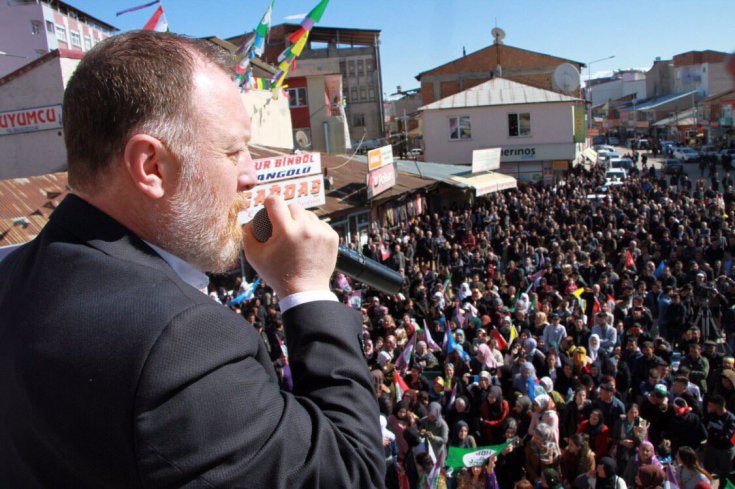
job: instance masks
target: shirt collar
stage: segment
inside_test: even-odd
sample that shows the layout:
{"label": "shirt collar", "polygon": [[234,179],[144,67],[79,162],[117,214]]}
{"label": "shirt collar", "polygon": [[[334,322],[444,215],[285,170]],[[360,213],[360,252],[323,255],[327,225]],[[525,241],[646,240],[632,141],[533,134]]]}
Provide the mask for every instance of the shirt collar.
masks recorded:
{"label": "shirt collar", "polygon": [[206,294],[209,281],[208,276],[180,258],[154,245],[147,241],[145,241],[148,245],[158,253],[161,257],[174,271],[183,281],[200,291]]}

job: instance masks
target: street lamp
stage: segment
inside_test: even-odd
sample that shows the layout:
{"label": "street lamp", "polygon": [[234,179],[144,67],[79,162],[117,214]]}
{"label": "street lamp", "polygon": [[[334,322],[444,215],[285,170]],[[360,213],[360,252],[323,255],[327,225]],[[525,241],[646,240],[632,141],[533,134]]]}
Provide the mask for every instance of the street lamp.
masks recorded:
{"label": "street lamp", "polygon": [[605,61],[610,59],[615,58],[615,54],[607,57],[602,58],[586,63],[588,68],[588,77],[586,85],[586,88],[589,107],[588,120],[588,129],[592,127],[592,116],[591,112],[592,104],[592,99],[590,86],[591,78],[591,65],[598,62]]}
{"label": "street lamp", "polygon": [[28,59],[28,57],[24,56],[17,55],[8,53],[3,51],[0,51],[0,56],[4,56],[13,57],[19,58]]}

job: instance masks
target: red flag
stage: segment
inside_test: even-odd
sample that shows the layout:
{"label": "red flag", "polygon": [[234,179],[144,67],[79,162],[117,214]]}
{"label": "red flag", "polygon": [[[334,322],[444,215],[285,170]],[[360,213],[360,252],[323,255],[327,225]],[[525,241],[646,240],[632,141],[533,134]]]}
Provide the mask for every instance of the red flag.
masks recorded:
{"label": "red flag", "polygon": [[403,396],[403,394],[409,390],[409,387],[400,375],[394,369],[394,381],[396,385],[396,397],[399,402]]}
{"label": "red flag", "polygon": [[626,261],[625,266],[628,267],[635,266],[635,262],[632,255],[630,251],[626,251]]}
{"label": "red flag", "polygon": [[499,331],[495,328],[494,327],[491,333],[491,334],[496,341],[498,349],[502,351],[506,350],[508,346],[508,343]]}
{"label": "red flag", "polygon": [[601,311],[601,308],[600,303],[597,297],[595,297],[594,300],[593,309],[593,313],[595,313],[595,314]]}

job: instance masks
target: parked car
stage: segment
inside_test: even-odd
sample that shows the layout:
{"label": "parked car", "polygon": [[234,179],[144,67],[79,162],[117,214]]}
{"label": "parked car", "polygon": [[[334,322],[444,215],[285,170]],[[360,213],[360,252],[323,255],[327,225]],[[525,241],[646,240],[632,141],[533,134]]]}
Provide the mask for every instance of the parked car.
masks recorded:
{"label": "parked car", "polygon": [[663,161],[664,173],[667,174],[676,174],[674,173],[680,174],[684,172],[684,167],[682,161],[678,159],[666,159]]}
{"label": "parked car", "polygon": [[731,156],[731,161],[735,160],[735,149],[724,149],[719,152],[719,156],[718,158],[721,163],[725,154],[729,154],[730,158]]}
{"label": "parked car", "polygon": [[619,186],[624,184],[628,177],[627,170],[620,168],[613,168],[608,170],[605,174],[606,183],[604,184],[608,187],[615,186]]}
{"label": "parked car", "polygon": [[420,148],[414,148],[409,151],[409,156],[411,156],[415,157],[423,155],[423,150]]}
{"label": "parked car", "polygon": [[632,139],[628,141],[628,147],[632,149],[635,149],[646,150],[650,148],[649,140],[641,138],[643,139]]}
{"label": "parked car", "polygon": [[633,161],[629,158],[614,158],[609,160],[608,165],[608,169],[617,168],[622,168],[626,170],[631,170],[634,166]]}
{"label": "parked car", "polygon": [[695,161],[699,160],[700,156],[698,152],[691,148],[685,147],[681,147],[674,150],[673,155],[675,159],[678,159],[684,162]]}
{"label": "parked car", "polygon": [[602,151],[614,152],[615,150],[616,149],[612,146],[603,144],[599,144],[592,147],[598,153]]}
{"label": "parked car", "polygon": [[699,152],[701,157],[709,157],[714,156],[719,158],[719,154],[716,147],[713,145],[704,145],[700,148]]}
{"label": "parked car", "polygon": [[608,142],[610,145],[614,145],[618,146],[620,145],[620,141],[618,137],[612,136],[608,138]]}

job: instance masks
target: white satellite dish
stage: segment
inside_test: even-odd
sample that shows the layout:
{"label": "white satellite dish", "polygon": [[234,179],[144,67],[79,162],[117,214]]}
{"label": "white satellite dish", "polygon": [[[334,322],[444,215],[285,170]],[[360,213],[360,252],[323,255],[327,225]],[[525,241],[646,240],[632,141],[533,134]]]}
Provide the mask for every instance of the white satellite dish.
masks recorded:
{"label": "white satellite dish", "polygon": [[295,141],[298,149],[308,149],[312,146],[308,135],[302,130],[298,130],[295,134]]}
{"label": "white satellite dish", "polygon": [[580,74],[576,67],[569,63],[563,63],[556,67],[552,76],[552,83],[554,89],[563,93],[568,94],[578,89],[580,85]]}
{"label": "white satellite dish", "polygon": [[499,44],[503,44],[503,39],[505,38],[506,34],[503,29],[496,27],[491,30],[491,34],[495,40],[495,43]]}

